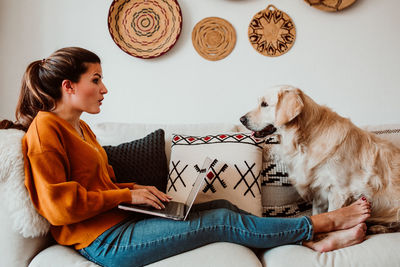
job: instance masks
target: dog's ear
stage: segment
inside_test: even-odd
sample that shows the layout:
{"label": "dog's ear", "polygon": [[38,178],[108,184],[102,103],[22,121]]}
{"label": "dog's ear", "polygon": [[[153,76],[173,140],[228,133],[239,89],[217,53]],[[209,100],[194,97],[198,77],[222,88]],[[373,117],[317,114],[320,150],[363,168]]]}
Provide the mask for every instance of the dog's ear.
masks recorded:
{"label": "dog's ear", "polygon": [[301,97],[301,92],[298,88],[294,90],[283,90],[278,93],[278,102],[276,107],[275,126],[281,126],[291,121],[301,113],[303,109],[304,105],[303,101]]}

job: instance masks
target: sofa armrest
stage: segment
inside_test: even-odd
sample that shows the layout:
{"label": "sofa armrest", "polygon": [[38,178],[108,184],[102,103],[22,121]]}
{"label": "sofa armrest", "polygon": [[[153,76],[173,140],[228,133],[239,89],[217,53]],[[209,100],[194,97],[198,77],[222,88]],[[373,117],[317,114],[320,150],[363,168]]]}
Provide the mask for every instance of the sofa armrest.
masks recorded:
{"label": "sofa armrest", "polygon": [[49,246],[53,241],[50,235],[47,235],[43,237],[31,238],[25,238],[19,233],[14,231],[12,228],[9,211],[0,200],[0,234],[1,238],[0,243],[0,250],[1,266],[14,267],[28,266],[28,265],[32,258],[42,250]]}

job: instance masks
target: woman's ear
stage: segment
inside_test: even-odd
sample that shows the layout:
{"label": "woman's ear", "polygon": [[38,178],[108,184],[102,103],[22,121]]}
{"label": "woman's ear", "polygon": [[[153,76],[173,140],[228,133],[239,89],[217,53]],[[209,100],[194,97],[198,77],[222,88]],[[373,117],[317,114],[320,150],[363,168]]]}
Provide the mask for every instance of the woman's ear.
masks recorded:
{"label": "woman's ear", "polygon": [[75,92],[74,88],[73,87],[73,83],[69,80],[64,80],[62,81],[62,85],[61,87],[63,92],[64,92],[68,94],[74,94]]}
{"label": "woman's ear", "polygon": [[301,113],[303,109],[304,105],[303,101],[301,97],[301,92],[298,88],[294,90],[286,90],[279,92],[278,97],[278,102],[276,108],[275,126],[281,126],[291,121]]}

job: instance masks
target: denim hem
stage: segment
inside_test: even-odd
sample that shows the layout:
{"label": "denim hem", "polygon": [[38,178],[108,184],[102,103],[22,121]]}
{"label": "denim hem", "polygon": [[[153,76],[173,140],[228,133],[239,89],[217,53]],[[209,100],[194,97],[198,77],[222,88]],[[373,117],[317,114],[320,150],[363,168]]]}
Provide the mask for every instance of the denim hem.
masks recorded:
{"label": "denim hem", "polygon": [[303,245],[304,240],[305,241],[309,241],[313,240],[314,234],[313,224],[311,218],[308,216],[304,216],[305,219],[307,223],[308,227],[308,234],[306,238],[298,243],[299,245]]}

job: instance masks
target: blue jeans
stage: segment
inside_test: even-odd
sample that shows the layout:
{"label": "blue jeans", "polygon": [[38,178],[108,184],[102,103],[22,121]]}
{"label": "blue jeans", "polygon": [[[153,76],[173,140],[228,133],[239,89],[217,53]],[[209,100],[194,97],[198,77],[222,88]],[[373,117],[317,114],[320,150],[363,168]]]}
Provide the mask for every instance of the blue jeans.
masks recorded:
{"label": "blue jeans", "polygon": [[287,244],[299,244],[304,240],[311,240],[313,235],[313,229],[311,221],[308,217],[294,218],[265,218],[254,216],[237,208],[229,202],[224,200],[217,200],[201,204],[194,205],[186,221],[176,221],[164,218],[152,217],[138,221],[127,220],[120,223],[107,230],[87,247],[79,250],[79,253],[89,260],[103,266],[109,267],[114,266],[123,267],[142,266],[187,251],[215,242],[228,242],[240,244],[252,248],[269,248]]}

